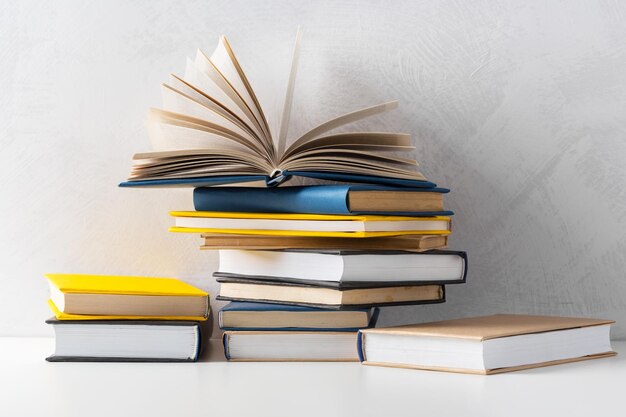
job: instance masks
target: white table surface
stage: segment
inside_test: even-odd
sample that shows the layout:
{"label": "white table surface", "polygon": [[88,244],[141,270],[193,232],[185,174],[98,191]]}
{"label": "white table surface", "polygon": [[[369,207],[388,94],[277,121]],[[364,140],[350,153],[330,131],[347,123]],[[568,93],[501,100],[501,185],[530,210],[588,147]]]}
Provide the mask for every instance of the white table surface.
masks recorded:
{"label": "white table surface", "polygon": [[209,354],[200,363],[48,363],[43,359],[53,351],[53,338],[0,338],[0,417],[35,416],[47,417],[100,416],[274,416],[456,416],[561,416],[626,415],[626,342],[613,342],[613,348],[622,354],[615,357],[490,376],[456,374],[363,366],[357,363],[229,363],[224,360],[219,340],[211,341]]}

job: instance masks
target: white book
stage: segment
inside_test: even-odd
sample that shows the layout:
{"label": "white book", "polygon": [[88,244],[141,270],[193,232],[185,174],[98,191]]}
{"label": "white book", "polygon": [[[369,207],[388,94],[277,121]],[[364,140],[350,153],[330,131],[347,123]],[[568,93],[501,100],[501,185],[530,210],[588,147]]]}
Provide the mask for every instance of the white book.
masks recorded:
{"label": "white book", "polygon": [[359,343],[361,360],[365,365],[373,365],[466,373],[491,374],[545,366],[615,355],[610,345],[610,326],[614,321],[578,318],[500,314],[491,316],[460,319],[429,323],[361,330]]}
{"label": "white book", "polygon": [[442,251],[432,251],[424,253],[389,251],[364,252],[356,251],[295,251],[231,250],[219,250],[219,268],[216,276],[232,275],[247,276],[258,278],[332,282],[345,284],[354,283],[443,283],[463,282],[466,274],[466,256],[464,252]]}
{"label": "white book", "polygon": [[55,333],[55,353],[46,359],[51,362],[72,361],[177,361],[196,361],[200,352],[201,342],[201,334],[198,322],[174,321],[149,321],[115,320],[111,321],[67,320],[63,321],[51,319],[46,322],[52,325]]}
{"label": "white book", "polygon": [[225,353],[228,360],[251,361],[358,361],[357,344],[357,332],[303,331],[226,331],[223,336]]}

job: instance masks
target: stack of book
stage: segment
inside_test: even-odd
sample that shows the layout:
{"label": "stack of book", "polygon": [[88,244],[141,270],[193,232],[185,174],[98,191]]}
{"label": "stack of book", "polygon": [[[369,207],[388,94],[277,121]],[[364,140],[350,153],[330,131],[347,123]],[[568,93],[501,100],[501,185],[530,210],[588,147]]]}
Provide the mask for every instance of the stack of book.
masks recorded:
{"label": "stack of book", "polygon": [[[221,286],[218,299],[232,302],[219,312],[220,327],[225,330],[224,343],[226,357],[235,360],[358,360],[356,331],[375,325],[377,307],[412,304],[440,303],[445,301],[445,285],[465,282],[467,259],[465,252],[444,250],[450,230],[450,219],[444,215],[442,194],[448,190],[428,188],[417,189],[356,185],[318,185],[269,189],[234,187],[196,188],[194,194],[195,212],[172,212],[177,224],[170,230],[178,232],[201,233],[204,239],[203,249],[219,249],[219,269],[214,274]],[[346,205],[346,211],[353,214],[333,214],[340,203]],[[368,207],[349,204],[361,199]]]}
{"label": "stack of book", "polygon": [[[202,234],[205,249],[220,249],[220,266],[216,276],[221,285],[219,299],[234,301],[219,313],[225,332],[226,355],[231,359],[308,360],[358,360],[355,330],[373,326],[378,306],[445,302],[445,285],[465,282],[467,260],[464,252],[444,251],[451,228],[450,212],[443,209],[443,194],[449,192],[428,181],[416,168],[416,160],[399,156],[399,152],[413,151],[410,135],[404,133],[347,131],[346,127],[359,120],[375,116],[397,107],[397,102],[388,102],[354,111],[329,120],[298,137],[287,140],[292,105],[300,37],[298,33],[279,129],[273,133],[262,107],[228,41],[222,36],[215,51],[209,56],[200,51],[188,62],[183,76],[173,75],[163,87],[163,108],[151,110],[151,132],[154,151],[134,155],[130,177],[121,187],[194,187],[195,211],[173,212],[176,223],[170,231]],[[300,186],[286,186],[291,178],[298,178]]]}
{"label": "stack of book", "polygon": [[182,361],[196,361],[202,349],[202,330],[199,323],[206,320],[210,312],[208,294],[203,291],[176,279],[117,276],[105,276],[66,274],[47,274],[50,290],[49,306],[55,317],[46,321],[54,327],[55,337],[55,353],[46,359],[53,362],[68,361]]}

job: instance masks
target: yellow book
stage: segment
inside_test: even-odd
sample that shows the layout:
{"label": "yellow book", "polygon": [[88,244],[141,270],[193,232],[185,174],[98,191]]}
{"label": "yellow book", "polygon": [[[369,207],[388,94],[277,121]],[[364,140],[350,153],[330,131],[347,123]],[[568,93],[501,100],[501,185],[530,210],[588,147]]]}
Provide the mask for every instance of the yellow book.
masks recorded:
{"label": "yellow book", "polygon": [[50,288],[50,305],[57,319],[78,320],[77,316],[90,316],[88,319],[95,319],[91,316],[98,316],[102,319],[124,318],[129,319],[147,318],[152,319],[204,320],[208,317],[209,307],[208,293],[177,279],[127,276],[110,276],[71,274],[46,274]]}
{"label": "yellow book", "polygon": [[66,320],[79,321],[90,320],[168,320],[191,321],[205,321],[210,314],[210,310],[208,311],[207,316],[141,316],[119,315],[89,315],[65,313],[60,311],[50,298],[47,302],[50,309],[57,320],[65,321]]}
{"label": "yellow book", "polygon": [[451,233],[451,218],[444,216],[421,217],[365,215],[341,215],[254,213],[209,212],[190,211],[177,211],[169,213],[176,219],[176,225],[168,230],[173,232],[227,234],[290,236],[347,237],[359,238],[406,235],[447,235]]}

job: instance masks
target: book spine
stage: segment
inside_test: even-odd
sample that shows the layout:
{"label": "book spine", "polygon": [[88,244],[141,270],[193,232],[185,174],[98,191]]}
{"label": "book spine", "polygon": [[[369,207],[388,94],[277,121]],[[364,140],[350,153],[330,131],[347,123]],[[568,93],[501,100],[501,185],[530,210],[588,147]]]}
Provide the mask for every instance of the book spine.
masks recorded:
{"label": "book spine", "polygon": [[380,309],[378,308],[373,308],[372,314],[370,318],[370,320],[368,324],[368,328],[374,328],[376,325],[379,317],[380,311]]}
{"label": "book spine", "polygon": [[222,340],[223,344],[224,354],[226,360],[230,360],[231,359],[229,353],[229,345],[228,347],[229,341],[229,333],[227,332],[226,331],[223,335]]}
{"label": "book spine", "polygon": [[365,353],[363,349],[363,334],[360,330],[357,335],[357,351],[360,363],[365,361]]}

